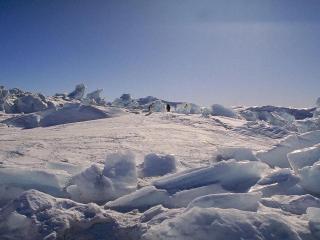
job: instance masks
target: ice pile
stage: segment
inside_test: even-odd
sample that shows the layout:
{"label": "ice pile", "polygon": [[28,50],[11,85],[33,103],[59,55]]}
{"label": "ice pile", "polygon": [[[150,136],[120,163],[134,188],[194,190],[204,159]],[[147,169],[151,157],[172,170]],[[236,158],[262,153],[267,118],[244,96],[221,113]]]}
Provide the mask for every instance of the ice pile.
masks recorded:
{"label": "ice pile", "polygon": [[138,216],[123,216],[116,212],[104,209],[93,203],[87,204],[82,204],[66,199],[55,198],[51,196],[34,190],[31,190],[24,193],[18,198],[11,202],[0,210],[0,239],[7,239],[43,240],[66,239],[139,239],[135,237],[140,235],[140,226],[136,224]]}
{"label": "ice pile", "polygon": [[236,112],[233,109],[225,107],[225,106],[219,104],[215,104],[211,106],[211,114],[214,116],[221,116],[233,118],[237,118],[238,117]]}

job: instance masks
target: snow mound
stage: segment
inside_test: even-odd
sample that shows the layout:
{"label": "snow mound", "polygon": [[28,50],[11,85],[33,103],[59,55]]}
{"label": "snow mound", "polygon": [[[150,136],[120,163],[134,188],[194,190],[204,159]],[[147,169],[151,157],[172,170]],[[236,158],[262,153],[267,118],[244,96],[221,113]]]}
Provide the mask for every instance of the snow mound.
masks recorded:
{"label": "snow mound", "polygon": [[295,172],[296,172],[300,169],[306,166],[312,166],[315,162],[320,161],[320,144],[315,145],[315,146],[307,148],[296,150],[292,152],[287,155],[290,165]]}
{"label": "snow mound", "polygon": [[241,210],[246,211],[253,211],[253,212],[257,211],[261,197],[261,193],[222,193],[220,194],[213,194],[204,196],[197,198],[191,202],[188,206],[188,208],[196,207],[207,208],[220,208],[225,209],[232,208]]}
{"label": "snow mound", "polygon": [[274,240],[278,239],[297,240],[301,240],[298,232],[295,228],[291,226],[289,222],[278,214],[261,214],[233,209],[203,208],[195,207],[171,219],[163,221],[161,224],[156,224],[150,228],[142,238],[144,240],[157,240],[164,239],[168,240],[172,239],[179,240],[205,240],[210,239],[221,240],[230,239],[234,240],[239,239],[245,239]]}
{"label": "snow mound", "polygon": [[212,166],[191,171],[190,172],[174,174],[160,179],[155,181],[154,184],[157,188],[164,189],[168,191],[173,193],[178,191],[185,190],[217,183],[221,184],[224,189],[235,191],[245,191],[257,182],[262,176],[269,167],[265,164],[257,161],[255,162],[245,161],[237,162],[233,160],[228,161],[222,161],[217,163]]}
{"label": "snow mound", "polygon": [[63,124],[77,122],[93,120],[112,117],[119,115],[122,111],[121,110],[112,108],[102,109],[92,106],[87,106],[79,104],[69,104],[62,108],[55,110],[50,110],[44,114],[40,121],[40,126],[45,127]]}
{"label": "snow mound", "polygon": [[112,200],[136,190],[137,183],[137,179],[135,162],[135,158],[133,154],[129,152],[124,153],[120,153],[108,155],[105,163],[104,170],[100,169],[98,165],[93,165],[82,172],[76,175],[71,179],[70,184],[67,188],[67,191],[73,200],[85,203],[89,202],[104,203],[107,201]]}
{"label": "snow mound", "polygon": [[264,162],[273,167],[276,166],[283,168],[289,168],[291,167],[287,158],[287,154],[295,150],[313,146],[314,145],[320,143],[320,130],[317,131],[309,132],[299,135],[294,134],[287,137],[278,144],[270,149],[265,151],[261,151],[256,154],[257,158]]}
{"label": "snow mound", "polygon": [[143,173],[145,177],[152,176],[162,176],[169,173],[175,172],[177,168],[177,162],[174,156],[172,155],[163,155],[152,153],[147,155],[146,155],[144,159],[143,169]]}
{"label": "snow mound", "polygon": [[55,198],[51,196],[34,190],[31,190],[24,193],[18,198],[11,202],[0,210],[0,239],[50,240],[57,239],[106,239],[102,236],[108,236],[108,239],[132,239],[133,236],[139,235],[139,227],[134,227],[139,216],[128,216],[124,219],[121,214],[111,211],[107,211],[95,204],[80,204],[67,199],[63,199]]}
{"label": "snow mound", "polygon": [[221,116],[233,118],[238,118],[237,113],[233,110],[230,108],[228,108],[219,104],[215,104],[211,106],[211,115],[216,116]]}
{"label": "snow mound", "polygon": [[270,198],[265,198],[261,199],[261,203],[266,206],[272,208],[278,208],[282,210],[290,213],[299,215],[307,213],[306,212],[307,208],[311,207],[315,207],[319,208],[320,206],[320,199],[308,194],[307,195],[303,195],[299,196],[295,195],[288,196],[284,195],[277,195],[273,196]]}
{"label": "snow mound", "polygon": [[120,197],[113,201],[111,201],[105,204],[105,208],[108,208],[119,211],[126,212],[136,209],[143,211],[149,209],[149,208],[160,204],[165,206],[169,199],[169,194],[164,190],[155,188],[154,186],[148,186],[143,188],[142,188],[130,194]]}
{"label": "snow mound", "polygon": [[216,151],[212,160],[215,162],[217,161],[233,159],[238,160],[244,160],[257,161],[257,159],[253,153],[251,149],[247,148],[239,147],[218,147]]}

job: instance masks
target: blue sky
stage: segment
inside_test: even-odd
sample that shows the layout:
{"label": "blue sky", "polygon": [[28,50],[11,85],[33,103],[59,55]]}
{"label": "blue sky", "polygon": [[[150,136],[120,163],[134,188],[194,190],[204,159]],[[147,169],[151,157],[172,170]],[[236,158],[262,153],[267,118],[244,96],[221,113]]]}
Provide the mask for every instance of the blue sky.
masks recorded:
{"label": "blue sky", "polygon": [[71,91],[76,83],[85,83],[89,89],[104,88],[104,93],[109,101],[125,92],[137,97],[151,95],[170,100],[190,101],[204,105],[219,103],[226,105],[263,105],[267,104],[304,107],[312,106],[320,93],[320,1],[314,0],[192,0],[103,0],[53,0],[0,0],[0,84],[10,87],[18,87],[32,91],[39,91],[49,94]]}

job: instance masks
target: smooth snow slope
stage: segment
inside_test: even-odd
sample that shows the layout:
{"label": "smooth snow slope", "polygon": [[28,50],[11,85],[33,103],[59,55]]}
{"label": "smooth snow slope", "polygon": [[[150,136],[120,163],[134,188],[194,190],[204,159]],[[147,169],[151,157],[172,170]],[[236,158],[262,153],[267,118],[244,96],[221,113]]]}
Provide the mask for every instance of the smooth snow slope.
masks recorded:
{"label": "smooth snow slope", "polygon": [[[88,166],[92,163],[104,163],[106,154],[115,152],[119,150],[130,150],[136,155],[137,163],[142,163],[145,155],[150,153],[173,154],[183,167],[196,167],[200,165],[207,165],[217,147],[226,146],[248,147],[254,150],[265,150],[278,141],[266,137],[258,136],[249,136],[227,129],[220,122],[225,120],[221,117],[219,122],[212,119],[205,119],[197,115],[191,115],[154,113],[148,117],[143,114],[134,114],[130,113],[119,117],[40,128],[24,130],[0,125],[0,167],[19,167],[58,168],[66,163],[75,165],[75,167]],[[225,119],[226,124],[231,127],[239,125],[240,120]]]}

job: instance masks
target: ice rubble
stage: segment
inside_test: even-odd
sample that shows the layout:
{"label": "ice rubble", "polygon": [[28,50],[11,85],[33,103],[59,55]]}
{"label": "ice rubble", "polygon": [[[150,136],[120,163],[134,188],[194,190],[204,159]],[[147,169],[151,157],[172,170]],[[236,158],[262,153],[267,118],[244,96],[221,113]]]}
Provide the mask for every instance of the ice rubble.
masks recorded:
{"label": "ice rubble", "polygon": [[36,113],[20,115],[9,118],[1,122],[7,125],[24,128],[46,127],[69,123],[79,122],[99,119],[104,118],[115,117],[124,113],[121,109],[108,107],[106,108],[100,108],[97,106],[91,106],[83,105],[79,103],[73,103],[71,104],[67,104],[61,108],[53,109],[48,109],[48,110]]}
{"label": "ice rubble", "polygon": [[307,208],[312,207],[320,208],[320,199],[308,194],[304,195],[275,195],[269,198],[263,198],[259,201],[264,205],[271,208],[278,208],[286,212],[299,215],[304,214],[306,213],[307,209]]}
{"label": "ice rubble", "polygon": [[287,156],[287,154],[295,150],[313,146],[314,145],[320,143],[320,131],[318,130],[316,131],[309,132],[299,135],[291,135],[284,139],[276,145],[270,149],[265,151],[261,151],[256,154],[257,158],[273,167],[276,166],[283,168],[291,168]]}
{"label": "ice rubble", "polygon": [[320,161],[320,144],[317,144],[317,145],[310,147],[297,150],[294,151],[287,154],[288,159],[291,167],[297,172],[300,169],[306,166],[312,166],[315,162]]}
{"label": "ice rubble", "polygon": [[177,162],[174,156],[172,155],[163,155],[152,153],[145,156],[143,166],[143,173],[145,177],[152,176],[161,176],[170,173],[175,172],[177,168]]}
{"label": "ice rubble", "polygon": [[70,181],[67,191],[73,200],[86,203],[91,202],[103,203],[109,200],[112,200],[136,190],[137,184],[137,177],[135,161],[135,156],[130,152],[120,153],[122,152],[114,154],[108,155],[103,169],[96,165],[93,165],[82,172],[74,176]]}
{"label": "ice rubble", "polygon": [[81,100],[84,96],[86,88],[84,84],[78,84],[77,86],[76,84],[75,90],[68,94],[68,97],[74,99]]}
{"label": "ice rubble", "polygon": [[[293,227],[287,219],[283,218],[280,214],[270,213],[261,214],[257,213],[232,209],[207,208],[207,209],[195,207],[186,211],[171,219],[166,220],[159,224],[153,225],[142,237],[143,240],[151,240],[163,239],[167,240],[171,239],[180,240],[207,240],[208,238],[219,240],[229,239],[231,240],[242,239],[279,240],[277,239],[298,240],[302,239],[299,235],[301,229],[296,229],[299,227]],[[304,230],[308,227],[307,226],[303,226]]]}
{"label": "ice rubble", "polygon": [[35,240],[74,239],[137,239],[140,234],[140,227],[137,223],[138,216],[123,216],[116,212],[104,209],[93,203],[87,204],[82,204],[66,199],[55,198],[51,196],[34,190],[31,190],[24,193],[18,198],[11,202],[0,210],[0,239],[16,239]]}

